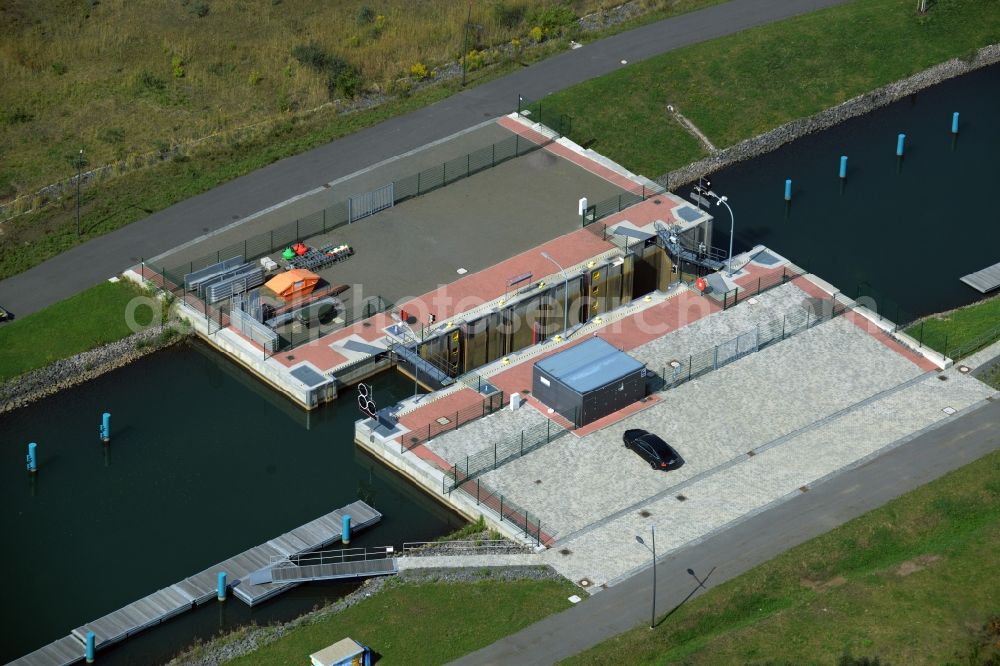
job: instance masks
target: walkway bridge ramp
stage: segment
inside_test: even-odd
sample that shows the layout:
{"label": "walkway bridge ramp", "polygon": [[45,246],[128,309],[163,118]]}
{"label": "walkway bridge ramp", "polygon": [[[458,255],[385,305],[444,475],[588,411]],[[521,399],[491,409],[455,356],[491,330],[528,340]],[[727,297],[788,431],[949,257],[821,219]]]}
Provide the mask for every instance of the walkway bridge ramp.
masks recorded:
{"label": "walkway bridge ramp", "polygon": [[251,587],[259,585],[297,583],[320,580],[349,579],[398,574],[398,565],[392,545],[386,547],[342,549],[325,551],[285,558],[276,558],[270,566],[253,573],[247,582]]}

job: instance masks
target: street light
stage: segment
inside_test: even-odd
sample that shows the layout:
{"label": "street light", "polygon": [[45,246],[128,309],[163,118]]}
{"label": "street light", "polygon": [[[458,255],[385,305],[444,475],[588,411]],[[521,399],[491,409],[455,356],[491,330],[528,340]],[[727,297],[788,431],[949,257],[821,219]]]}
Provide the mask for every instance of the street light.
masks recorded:
{"label": "street light", "polygon": [[550,255],[543,250],[540,255],[550,261],[557,266],[564,279],[564,305],[563,309],[564,313],[563,334],[565,335],[568,328],[568,278],[562,266]]}
{"label": "street light", "polygon": [[725,205],[731,217],[731,229],[729,245],[729,252],[727,274],[728,277],[732,277],[732,262],[733,246],[734,224],[734,215],[732,210],[728,203],[727,204],[728,197],[719,195],[709,190],[706,194],[715,198],[717,201],[716,205]]}
{"label": "street light", "polygon": [[652,544],[652,548],[645,543],[641,536],[636,535],[635,540],[641,545],[647,548],[652,553],[652,571],[653,577],[652,600],[652,605],[650,629],[655,629],[655,619],[656,615],[655,610],[656,586],[656,562],[655,539],[655,525],[651,525]]}
{"label": "street light", "polygon": [[81,172],[83,160],[83,149],[80,149],[77,161],[78,173],[77,172],[76,187],[77,193],[76,200],[76,231],[78,238],[81,234],[80,213],[80,192]]}

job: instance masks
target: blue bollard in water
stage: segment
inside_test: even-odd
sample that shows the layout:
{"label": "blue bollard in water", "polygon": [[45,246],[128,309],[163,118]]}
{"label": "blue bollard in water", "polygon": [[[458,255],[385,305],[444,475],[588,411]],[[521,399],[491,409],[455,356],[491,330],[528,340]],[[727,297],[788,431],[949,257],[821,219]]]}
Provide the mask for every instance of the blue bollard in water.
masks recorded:
{"label": "blue bollard in water", "polygon": [[341,539],[343,544],[350,544],[351,519],[351,515],[344,515],[342,519],[342,532]]}
{"label": "blue bollard in water", "polygon": [[784,189],[784,197],[785,201],[790,201],[792,197],[792,179],[786,179]]}
{"label": "blue bollard in water", "polygon": [[896,155],[897,157],[901,157],[904,155],[904,151],[905,139],[906,137],[905,133],[900,133],[897,138]]}
{"label": "blue bollard in water", "polygon": [[957,134],[959,130],[959,112],[954,112],[952,116],[951,132],[954,134]]}
{"label": "blue bollard in water", "polygon": [[94,663],[95,643],[95,633],[92,631],[88,631],[86,635],[86,644],[85,655],[86,663]]}
{"label": "blue bollard in water", "polygon": [[842,179],[846,178],[847,173],[847,169],[848,157],[845,155],[840,157],[839,176]]}
{"label": "blue bollard in water", "polygon": [[226,582],[227,574],[223,570],[217,573],[217,599],[220,601],[226,601],[226,594],[227,586]]}
{"label": "blue bollard in water", "polygon": [[107,443],[110,441],[110,413],[102,413],[102,421],[100,429],[100,437],[102,442]]}
{"label": "blue bollard in water", "polygon": [[28,445],[26,460],[28,473],[35,473],[37,470],[37,461],[36,452],[37,444],[31,441]]}

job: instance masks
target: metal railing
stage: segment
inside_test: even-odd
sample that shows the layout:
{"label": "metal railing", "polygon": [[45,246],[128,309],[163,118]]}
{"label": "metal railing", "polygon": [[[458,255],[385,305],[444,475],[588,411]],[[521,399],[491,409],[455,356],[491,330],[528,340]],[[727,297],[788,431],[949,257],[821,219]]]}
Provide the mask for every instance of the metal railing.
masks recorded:
{"label": "metal railing", "polygon": [[747,287],[738,287],[723,293],[720,298],[723,309],[727,309],[750,297],[758,295],[773,288],[808,274],[805,270],[794,267],[784,266],[781,273],[758,278],[757,282]]}
{"label": "metal railing", "polygon": [[536,545],[543,544],[547,546],[555,541],[554,534],[545,533],[542,529],[542,524],[538,516],[532,517],[529,512],[507,498],[502,494],[490,490],[477,478],[473,480],[465,480],[454,488],[455,492],[462,492],[471,499],[475,499],[477,505],[480,509],[497,516],[501,523],[508,522],[522,531],[525,537],[534,540]]}
{"label": "metal railing", "polygon": [[588,227],[605,217],[612,215],[654,196],[662,194],[667,190],[661,186],[655,185],[635,184],[629,187],[626,191],[590,205],[584,212],[582,216],[582,227]]}
{"label": "metal railing", "polygon": [[317,565],[339,564],[372,560],[379,560],[395,556],[394,546],[380,546],[376,547],[363,547],[327,550],[288,556],[270,556],[270,566],[290,566],[301,567]]}
{"label": "metal railing", "polygon": [[530,552],[526,547],[506,539],[484,539],[480,540],[459,540],[428,542],[404,542],[401,553],[405,556],[421,557],[436,556],[454,556],[492,554],[525,553]]}

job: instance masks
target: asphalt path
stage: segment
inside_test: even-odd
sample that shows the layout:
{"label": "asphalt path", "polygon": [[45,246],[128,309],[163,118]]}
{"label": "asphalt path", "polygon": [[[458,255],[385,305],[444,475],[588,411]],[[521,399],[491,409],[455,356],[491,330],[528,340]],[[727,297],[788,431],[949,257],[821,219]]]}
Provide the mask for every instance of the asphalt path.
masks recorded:
{"label": "asphalt path", "polygon": [[726,3],[657,22],[588,44],[462,92],[437,103],[342,138],[302,154],[275,163],[74,248],[16,276],[0,281],[0,305],[21,317],[96,284],[144,259],[156,256],[176,246],[347,175],[516,109],[518,95],[534,99],[623,67],[622,60],[632,63],[664,52],[845,2],[847,0],[732,0]]}
{"label": "asphalt path", "polygon": [[[819,535],[1000,447],[1000,401],[992,401],[939,427],[922,434],[876,458],[815,485],[810,490],[762,512],[734,526],[657,562],[657,614],[661,616],[683,601],[732,578],[809,539]],[[647,568],[568,610],[549,617],[487,647],[454,662],[455,666],[553,664],[636,626],[649,625],[651,613],[651,569]],[[623,534],[622,539],[633,539],[631,534]]]}

